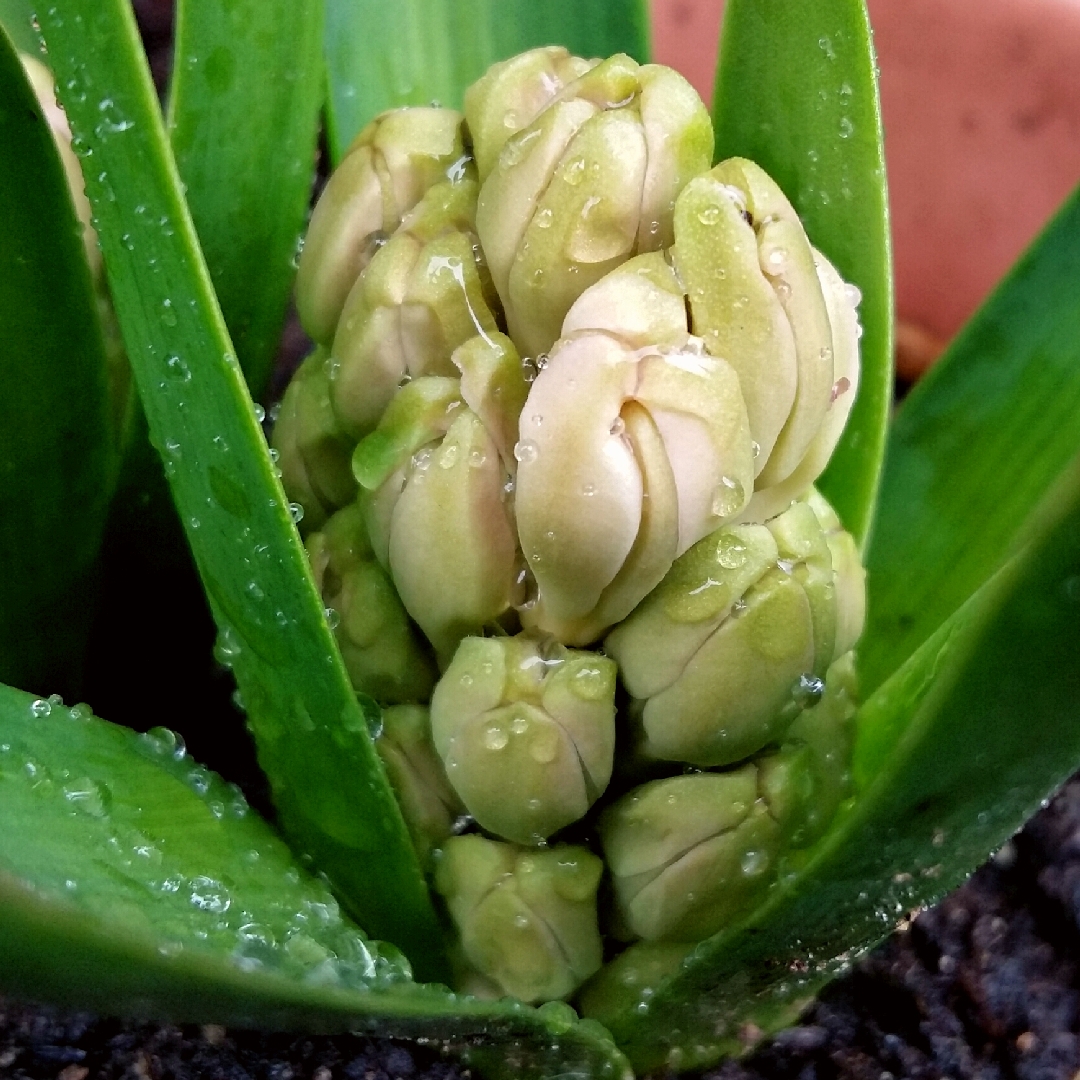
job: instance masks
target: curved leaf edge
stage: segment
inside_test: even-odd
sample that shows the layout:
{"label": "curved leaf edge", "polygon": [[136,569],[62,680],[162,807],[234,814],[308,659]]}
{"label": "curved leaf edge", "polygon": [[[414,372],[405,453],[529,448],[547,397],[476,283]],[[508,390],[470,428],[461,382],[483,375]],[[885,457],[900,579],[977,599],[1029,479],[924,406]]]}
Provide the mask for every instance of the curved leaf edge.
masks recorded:
{"label": "curved leaf edge", "polygon": [[[1080,764],[1080,673],[1071,661],[1080,642],[1076,607],[1080,592],[1080,457],[1059,478],[1039,508],[1040,535],[993,578],[862,705],[856,764],[867,784],[821,839],[746,919],[695,947],[678,969],[632,1007],[601,1017],[636,1068],[699,1068],[749,1049],[744,1024],[767,1034],[793,1022],[817,992],[887,934],[956,886],[1023,824]],[[903,728],[884,769],[872,758],[875,729],[892,724]]]}

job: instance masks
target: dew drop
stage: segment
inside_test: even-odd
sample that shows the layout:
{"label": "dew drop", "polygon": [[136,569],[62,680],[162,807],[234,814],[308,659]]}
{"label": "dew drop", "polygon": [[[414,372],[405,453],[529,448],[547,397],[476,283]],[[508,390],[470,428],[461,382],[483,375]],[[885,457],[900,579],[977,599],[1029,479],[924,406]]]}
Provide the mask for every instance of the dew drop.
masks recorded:
{"label": "dew drop", "polygon": [[712,514],[717,517],[724,518],[729,517],[738,511],[743,506],[745,494],[742,484],[737,480],[724,475],[714,494],[711,507]]}
{"label": "dew drop", "polygon": [[537,227],[543,229],[550,228],[553,218],[553,211],[549,208],[544,208],[537,213],[535,220]]}
{"label": "dew drop", "polygon": [[744,876],[751,877],[760,875],[768,866],[769,859],[767,852],[756,850],[747,850],[740,859],[740,868]]}
{"label": "dew drop", "polygon": [[172,327],[177,324],[177,318],[171,300],[167,298],[162,303],[162,314],[161,319],[163,324],[167,326]]}
{"label": "dew drop", "polygon": [[180,356],[174,354],[166,359],[166,367],[169,374],[173,377],[184,383],[190,382],[191,374],[187,364]]}
{"label": "dew drop", "polygon": [[488,749],[495,751],[501,750],[507,746],[509,739],[507,732],[500,726],[496,725],[491,725],[485,731],[483,737],[483,745]]}
{"label": "dew drop", "polygon": [[766,273],[773,276],[776,276],[782,273],[788,268],[789,262],[789,254],[787,250],[781,247],[774,247],[767,252],[764,259],[765,266],[764,267]]}
{"label": "dew drop", "polygon": [[49,716],[52,711],[52,706],[49,701],[42,699],[36,699],[31,703],[30,708],[31,714],[37,718],[44,718]]}
{"label": "dew drop", "polygon": [[703,224],[709,226],[716,224],[720,216],[720,209],[716,206],[710,206],[704,208],[698,212],[697,219]]}
{"label": "dew drop", "polygon": [[539,455],[539,449],[533,440],[520,440],[515,444],[514,451],[515,459],[519,462],[525,464],[531,463],[536,461]]}
{"label": "dew drop", "polygon": [[614,420],[609,429],[609,433],[613,436],[621,436],[624,434],[626,427],[625,422],[620,415]]}
{"label": "dew drop", "polygon": [[838,135],[842,139],[846,139],[850,138],[854,131],[854,126],[851,120],[846,117],[840,119]]}
{"label": "dew drop", "polygon": [[305,512],[303,506],[299,503],[293,501],[288,504],[290,516],[294,524],[298,524],[302,521]]}
{"label": "dew drop", "polygon": [[567,165],[563,173],[563,178],[568,185],[573,186],[579,185],[584,176],[585,168],[585,162],[583,158],[578,158]]}

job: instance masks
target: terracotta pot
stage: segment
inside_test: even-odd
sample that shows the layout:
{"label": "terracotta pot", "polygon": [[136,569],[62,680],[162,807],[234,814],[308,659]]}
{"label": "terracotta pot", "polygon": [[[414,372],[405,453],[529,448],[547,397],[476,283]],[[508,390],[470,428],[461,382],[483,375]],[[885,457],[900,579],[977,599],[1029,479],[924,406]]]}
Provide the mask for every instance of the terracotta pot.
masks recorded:
{"label": "terracotta pot", "polygon": [[[910,376],[921,370],[960,327],[1080,179],[1080,0],[868,0],[879,56],[895,249],[900,369]],[[711,94],[719,23],[724,0],[652,0],[656,58],[683,71],[708,101]]]}

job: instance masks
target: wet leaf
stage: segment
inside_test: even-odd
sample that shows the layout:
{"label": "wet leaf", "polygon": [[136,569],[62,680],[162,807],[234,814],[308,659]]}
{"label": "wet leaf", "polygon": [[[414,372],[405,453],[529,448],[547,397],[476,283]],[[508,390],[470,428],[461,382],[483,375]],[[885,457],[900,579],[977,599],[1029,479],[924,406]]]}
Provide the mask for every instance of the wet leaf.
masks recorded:
{"label": "wet leaf", "polygon": [[94,718],[83,704],[73,709],[0,686],[0,871],[0,989],[103,1012],[298,1030],[363,1032],[427,1038],[469,1057],[485,1076],[551,1077],[554,1064],[577,1075],[621,1077],[626,1064],[601,1028],[578,1023],[566,1006],[535,1010],[517,1004],[459,999],[443,987],[414,984],[397,950],[368,940],[340,911],[327,886],[300,867],[284,843],[246,804],[238,790],[192,760],[172,733],[159,728],[142,735]]}
{"label": "wet leaf", "polygon": [[872,690],[1018,548],[1031,531],[1033,514],[1049,484],[1080,449],[1080,253],[1080,193],[1078,189],[902,406],[891,429],[878,526],[868,556],[871,603],[860,655],[865,688]]}
{"label": "wet leaf", "polygon": [[0,175],[0,201],[5,219],[0,234],[0,326],[4,327],[0,367],[4,386],[0,401],[0,549],[0,677],[42,691],[74,686],[81,666],[94,579],[115,456],[110,445],[107,363],[94,288],[64,170],[51,134],[18,57],[0,29]]}
{"label": "wet leaf", "polygon": [[171,490],[221,633],[218,657],[233,668],[283,826],[297,849],[312,856],[367,931],[406,947],[424,978],[441,972],[441,934],[405,828],[325,618],[298,535],[218,307],[183,198],[130,7],[122,0],[57,0],[42,16],[42,28],[70,120],[81,146],[113,296],[153,442],[162,455]]}
{"label": "wet leaf", "polygon": [[169,132],[177,164],[213,284],[242,367],[256,399],[263,393],[272,368],[295,273],[298,246],[307,211],[314,169],[318,114],[322,93],[322,0],[240,0],[226,5],[179,0],[176,11],[175,57],[169,99]]}

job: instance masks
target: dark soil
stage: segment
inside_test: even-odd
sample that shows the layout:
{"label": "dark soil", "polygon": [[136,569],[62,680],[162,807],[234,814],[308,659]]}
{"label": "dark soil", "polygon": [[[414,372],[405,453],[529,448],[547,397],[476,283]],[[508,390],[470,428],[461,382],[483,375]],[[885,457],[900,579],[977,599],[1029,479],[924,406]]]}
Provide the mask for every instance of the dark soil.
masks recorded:
{"label": "dark soil", "polygon": [[[970,881],[860,963],[850,975],[832,984],[799,1024],[761,1046],[751,1058],[710,1071],[708,1080],[939,1080],[1070,1080],[1080,1076],[1080,783],[1078,776],[1012,841]],[[468,1073],[419,1049],[396,1043],[349,1036],[315,1038],[232,1030],[132,1023],[0,1002],[0,1076],[7,1080],[325,1080],[450,1080]]]}

